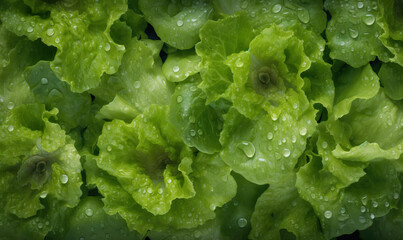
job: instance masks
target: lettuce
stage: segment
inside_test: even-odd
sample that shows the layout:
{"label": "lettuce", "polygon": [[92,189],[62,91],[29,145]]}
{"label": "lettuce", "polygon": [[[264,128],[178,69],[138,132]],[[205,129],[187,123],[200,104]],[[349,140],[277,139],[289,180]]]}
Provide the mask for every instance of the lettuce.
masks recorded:
{"label": "lettuce", "polygon": [[257,239],[398,239],[402,238],[403,127],[403,0],[270,0],[137,0],[0,0],[0,240],[51,239],[202,239],[206,240]]}

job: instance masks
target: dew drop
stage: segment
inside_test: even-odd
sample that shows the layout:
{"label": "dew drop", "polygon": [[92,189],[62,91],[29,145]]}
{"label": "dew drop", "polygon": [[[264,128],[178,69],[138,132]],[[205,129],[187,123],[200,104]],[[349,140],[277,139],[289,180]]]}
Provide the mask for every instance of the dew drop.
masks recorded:
{"label": "dew drop", "polygon": [[325,141],[323,141],[321,145],[323,149],[326,149],[328,147],[328,143]]}
{"label": "dew drop", "polygon": [[177,22],[177,26],[181,27],[182,25],[183,27],[183,21],[182,20],[178,20]]}
{"label": "dew drop", "polygon": [[297,140],[295,135],[293,135],[291,139],[291,142],[293,143],[297,142],[295,141]]}
{"label": "dew drop", "polygon": [[361,9],[361,7],[362,9],[364,5],[363,2],[358,2],[357,4],[357,8]]}
{"label": "dew drop", "polygon": [[301,128],[299,132],[301,136],[305,136],[307,134],[307,130],[304,126],[303,128]]}
{"label": "dew drop", "polygon": [[106,51],[108,51],[112,48],[111,47],[109,43],[106,43],[104,47],[105,52]]}
{"label": "dew drop", "polygon": [[42,223],[38,223],[38,228],[41,229],[43,228],[43,224]]}
{"label": "dew drop", "polygon": [[200,231],[195,231],[194,236],[195,238],[199,238],[201,235]]}
{"label": "dew drop", "polygon": [[203,135],[203,131],[200,129],[197,130],[198,135],[202,136]]}
{"label": "dew drop", "polygon": [[399,192],[398,194],[397,192],[393,194],[393,198],[397,200],[399,197]]}
{"label": "dew drop", "polygon": [[85,210],[85,214],[89,217],[91,217],[93,214],[93,210],[90,208],[89,208]]}
{"label": "dew drop", "polygon": [[182,96],[177,96],[176,101],[178,102],[176,103],[181,103],[183,100]]}
{"label": "dew drop", "polygon": [[107,147],[107,151],[109,152],[113,149],[112,148],[109,144]]}
{"label": "dew drop", "polygon": [[241,142],[243,143],[238,144],[238,148],[241,149],[248,158],[252,158],[254,156],[255,152],[255,145],[254,147],[253,143],[246,141]]}
{"label": "dew drop", "polygon": [[389,202],[385,202],[384,206],[385,204],[385,207],[389,208],[388,207],[390,206]]}
{"label": "dew drop", "polygon": [[340,213],[343,214],[346,212],[346,209],[342,207],[340,210]]}
{"label": "dew drop", "polygon": [[172,69],[174,73],[175,71],[175,73],[179,71],[179,66],[174,66]]}
{"label": "dew drop", "polygon": [[272,12],[275,13],[277,13],[281,11],[282,7],[282,5],[280,4],[275,4],[272,8]]}
{"label": "dew drop", "polygon": [[285,157],[289,157],[291,153],[289,149],[284,149],[283,156]]}
{"label": "dew drop", "polygon": [[273,138],[273,133],[271,132],[270,131],[267,135],[267,139],[270,140],[274,139]]}
{"label": "dew drop", "polygon": [[240,67],[239,68],[243,66],[243,63],[241,59],[239,58],[238,58],[235,63],[236,67]]}
{"label": "dew drop", "polygon": [[46,32],[49,37],[53,36],[54,34],[54,30],[51,28],[49,28],[49,30],[48,28]]}
{"label": "dew drop", "polygon": [[363,214],[366,210],[365,206],[361,206],[360,210]]}
{"label": "dew drop", "polygon": [[244,218],[239,218],[237,222],[239,227],[242,228],[244,228],[247,224],[247,220]]}
{"label": "dew drop", "polygon": [[28,27],[27,30],[28,33],[32,33],[33,32],[33,28],[32,27]]}
{"label": "dew drop", "polygon": [[372,205],[374,208],[378,207],[378,202],[377,201],[373,201],[372,204]]}
{"label": "dew drop", "polygon": [[304,8],[299,8],[297,11],[297,15],[299,19],[302,23],[308,23],[310,20],[310,16],[308,10]]}
{"label": "dew drop", "polygon": [[55,43],[59,43],[60,41],[60,39],[59,38],[55,38]]}
{"label": "dew drop", "polygon": [[45,191],[46,192],[42,192],[40,195],[40,198],[44,199],[45,198],[46,198],[48,193]]}
{"label": "dew drop", "polygon": [[193,136],[197,135],[196,134],[196,131],[193,129],[190,130],[190,135]]}
{"label": "dew drop", "polygon": [[363,21],[366,25],[370,26],[370,25],[374,24],[375,20],[375,17],[371,14],[367,14],[363,16]]}
{"label": "dew drop", "polygon": [[365,217],[364,216],[360,216],[359,219],[360,224],[361,223],[365,223],[366,221]]}
{"label": "dew drop", "polygon": [[7,107],[9,110],[13,109],[15,105],[14,102],[8,102]]}
{"label": "dew drop", "polygon": [[14,130],[14,126],[13,125],[9,125],[8,127],[8,131],[11,132]]}
{"label": "dew drop", "polygon": [[350,37],[354,39],[358,37],[359,34],[357,30],[350,28],[349,29],[349,33]]}
{"label": "dew drop", "polygon": [[371,220],[372,219],[376,218],[375,217],[375,216],[372,212],[370,215]]}
{"label": "dew drop", "polygon": [[332,216],[332,212],[328,210],[324,212],[324,217],[328,219],[330,219]]}
{"label": "dew drop", "polygon": [[66,184],[68,181],[68,176],[64,174],[60,176],[60,180],[62,184]]}
{"label": "dew drop", "polygon": [[41,84],[45,85],[48,84],[48,79],[46,78],[42,78],[41,80]]}
{"label": "dew drop", "polygon": [[278,119],[278,115],[274,113],[271,115],[272,120],[275,121]]}
{"label": "dew drop", "polygon": [[153,191],[153,190],[150,186],[148,189],[147,187],[147,191],[150,195]]}

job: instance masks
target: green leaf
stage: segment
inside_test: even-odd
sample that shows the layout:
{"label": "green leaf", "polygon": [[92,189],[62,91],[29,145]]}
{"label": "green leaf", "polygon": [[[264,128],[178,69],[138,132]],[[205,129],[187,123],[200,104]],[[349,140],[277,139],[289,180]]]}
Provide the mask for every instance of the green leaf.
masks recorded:
{"label": "green leaf", "polygon": [[[61,80],[65,81],[71,85],[72,92],[82,92],[99,85],[100,79],[103,73],[111,74],[115,73],[118,69],[122,57],[125,50],[124,46],[116,44],[109,35],[110,28],[114,21],[118,19],[127,9],[127,4],[126,0],[120,0],[117,2],[112,2],[105,0],[95,2],[87,0],[88,1],[47,3],[40,0],[31,0],[26,2],[28,6],[24,5],[21,1],[7,1],[2,7],[0,11],[0,18],[7,29],[20,36],[25,35],[31,40],[35,40],[39,38],[47,45],[58,48],[54,61],[51,62],[51,68]],[[50,12],[50,16],[45,19],[34,13]],[[29,5],[33,10],[33,12],[29,12]]]}
{"label": "green leaf", "polygon": [[347,66],[339,70],[341,74],[335,78],[335,100],[333,112],[332,117],[335,119],[339,118],[345,115],[350,111],[351,105],[356,99],[367,99],[371,98],[375,96],[379,90],[379,80],[378,76],[374,72],[369,64],[365,66],[360,68],[354,68]]}
{"label": "green leaf", "polygon": [[378,0],[356,0],[345,3],[341,1],[333,0],[325,1],[325,7],[330,13],[332,17],[327,26],[326,34],[331,52],[330,53],[330,58],[341,60],[356,68],[361,67],[372,61],[377,57],[382,61],[388,61],[391,55],[387,48],[386,49],[379,38],[383,33],[378,17]]}
{"label": "green leaf", "polygon": [[[202,59],[202,65],[201,76],[203,81],[199,86],[206,94],[208,103],[219,99],[232,82],[232,74],[230,69],[225,63],[226,58],[233,53],[243,51],[248,49],[249,43],[252,39],[252,28],[244,14],[239,16],[233,16],[216,21],[208,21],[200,31],[200,36],[201,42],[196,45],[196,52]],[[237,29],[240,34],[233,35],[232,33],[233,29]]]}
{"label": "green leaf", "polygon": [[403,98],[403,67],[393,63],[383,63],[380,70],[379,71],[379,77],[381,82],[385,89],[385,94],[390,98],[394,100],[402,100]]}
{"label": "green leaf", "polygon": [[116,98],[112,102],[104,106],[100,111],[100,117],[111,119],[131,120],[152,104],[165,105],[169,105],[171,96],[172,87],[172,83],[166,81],[161,69],[162,64],[159,56],[162,46],[162,42],[160,41],[132,39],[123,58],[122,63],[117,73],[107,78],[104,83],[99,88],[94,90],[93,93],[96,97],[104,98],[107,100],[112,97]]}
{"label": "green leaf", "polygon": [[222,114],[226,109],[225,102],[221,105],[217,104],[206,105],[206,95],[197,86],[200,82],[200,75],[196,75],[177,85],[176,90],[172,97],[169,116],[171,121],[180,131],[184,142],[191,147],[196,147],[200,152],[211,153],[218,152],[221,148],[219,141],[220,130],[222,129]]}
{"label": "green leaf", "polygon": [[179,49],[190,49],[200,40],[198,35],[200,29],[212,15],[212,6],[210,2],[205,0],[197,1],[186,1],[186,3],[181,4],[181,2],[173,2],[166,0],[139,0],[139,8],[143,13],[145,18],[154,28],[157,34],[163,41],[172,46]]}
{"label": "green leaf", "polygon": [[288,182],[284,182],[280,185],[276,186],[271,185],[258,199],[251,220],[252,230],[249,236],[252,239],[284,239],[286,232],[290,233],[297,239],[325,239],[320,227],[318,220],[311,206],[299,197],[297,190],[295,187],[295,178],[291,178]]}
{"label": "green leaf", "polygon": [[233,15],[241,11],[246,12],[249,20],[254,28],[259,32],[268,27],[274,24],[279,25],[286,28],[297,23],[301,24],[313,30],[317,33],[321,33],[325,29],[326,23],[326,15],[323,9],[323,2],[318,0],[310,1],[301,1],[295,0],[283,1],[279,0],[271,1],[254,1],[248,0],[244,1],[239,0],[235,1],[225,0],[215,0],[213,1],[216,12],[224,16],[229,15]]}
{"label": "green leaf", "polygon": [[72,93],[68,84],[59,80],[51,69],[48,62],[41,61],[34,66],[26,70],[25,74],[27,83],[29,84],[31,90],[34,94],[37,102],[45,104],[47,109],[57,108],[59,110],[58,117],[58,122],[62,125],[64,129],[69,130],[76,127],[85,127],[88,123],[87,119],[90,117],[88,115],[90,110],[91,98],[88,93]]}
{"label": "green leaf", "polygon": [[194,50],[188,50],[184,51],[180,51],[173,53],[169,54],[166,60],[163,65],[162,70],[164,74],[168,81],[175,82],[179,82],[183,81],[189,77],[199,72],[201,67],[201,57],[197,56]]}

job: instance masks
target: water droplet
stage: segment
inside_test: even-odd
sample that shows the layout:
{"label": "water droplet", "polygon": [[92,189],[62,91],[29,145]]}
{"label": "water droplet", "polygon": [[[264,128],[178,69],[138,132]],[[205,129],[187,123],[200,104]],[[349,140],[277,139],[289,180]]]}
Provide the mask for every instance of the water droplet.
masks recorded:
{"label": "water droplet", "polygon": [[107,147],[107,151],[109,152],[113,149],[112,148],[109,144]]}
{"label": "water droplet", "polygon": [[375,216],[372,212],[370,215],[371,220],[372,219],[376,218],[375,217]]}
{"label": "water droplet", "polygon": [[399,192],[398,194],[397,192],[393,194],[393,198],[397,200],[399,197]]}
{"label": "water droplet", "polygon": [[310,20],[310,16],[308,10],[304,8],[298,8],[297,13],[297,15],[299,19],[302,23],[308,23]]}
{"label": "water droplet", "polygon": [[359,219],[360,224],[361,223],[365,223],[366,222],[366,218],[364,216],[360,216]]}
{"label": "water droplet", "polygon": [[60,41],[59,37],[58,39],[57,37],[55,40],[55,43],[59,43]]}
{"label": "water droplet", "polygon": [[301,136],[305,136],[307,134],[307,130],[304,126],[303,128],[301,128],[299,132]]}
{"label": "water droplet", "polygon": [[190,135],[193,136],[197,135],[196,134],[196,131],[193,129],[190,130]]}
{"label": "water droplet", "polygon": [[377,201],[373,201],[372,204],[372,205],[375,209],[378,205],[378,202]]}
{"label": "water droplet", "polygon": [[275,121],[278,119],[278,115],[274,113],[271,115],[272,120]]}
{"label": "water droplet", "polygon": [[293,143],[297,142],[296,141],[296,137],[297,136],[293,135],[291,141]]}
{"label": "water droplet", "polygon": [[273,138],[273,133],[271,132],[270,131],[267,135],[268,140],[272,140]]}
{"label": "water droplet", "polygon": [[350,28],[349,27],[349,31],[350,37],[354,39],[358,37],[359,34],[357,30]]}
{"label": "water droplet", "polygon": [[195,231],[194,236],[195,238],[199,238],[201,235],[200,231]]}
{"label": "water droplet", "polygon": [[44,199],[45,198],[46,198],[48,193],[45,191],[46,192],[42,192],[40,195],[40,198]]}
{"label": "water droplet", "polygon": [[242,10],[243,9],[247,8],[248,4],[248,2],[247,1],[243,1],[241,5]]}
{"label": "water droplet", "polygon": [[53,100],[58,99],[59,99],[63,98],[63,94],[57,89],[53,89],[49,92],[48,97]]}
{"label": "water droplet", "polygon": [[48,84],[48,79],[46,78],[42,78],[41,80],[41,84],[45,85]]}
{"label": "water droplet", "polygon": [[179,66],[174,66],[172,69],[174,73],[175,71],[175,73],[179,71]]}
{"label": "water droplet", "polygon": [[48,28],[46,32],[49,37],[54,35],[54,30],[51,28],[49,28],[49,30]]}
{"label": "water droplet", "polygon": [[282,5],[280,4],[275,4],[272,8],[272,12],[275,13],[277,13],[281,11],[282,7]]}
{"label": "water droplet", "polygon": [[237,222],[239,227],[242,228],[244,228],[247,224],[247,220],[244,218],[239,218]]}
{"label": "water droplet", "polygon": [[389,202],[385,202],[384,206],[385,204],[385,207],[389,208],[388,207],[390,206]]}
{"label": "water droplet", "polygon": [[64,174],[60,176],[60,180],[62,184],[66,184],[68,181],[68,176]]}
{"label": "water droplet", "polygon": [[150,195],[153,191],[153,190],[150,186],[148,189],[147,187],[147,191]]}
{"label": "water droplet", "polygon": [[328,210],[324,212],[324,217],[328,219],[330,219],[332,216],[332,212]]}
{"label": "water droplet", "polygon": [[173,181],[171,179],[167,179],[167,183],[171,183]]}
{"label": "water droplet", "polygon": [[13,109],[15,105],[14,102],[8,102],[7,107],[9,110]]}
{"label": "water droplet", "polygon": [[289,149],[284,149],[283,156],[285,157],[289,157],[291,153]]}
{"label": "water droplet", "polygon": [[323,141],[322,144],[321,144],[323,149],[326,149],[328,147],[328,143],[325,141]]}
{"label": "water droplet", "polygon": [[179,97],[178,95],[176,99],[177,103],[181,103],[183,100],[182,96],[179,95]]}
{"label": "water droplet", "polygon": [[9,125],[8,127],[8,131],[11,132],[14,130],[14,126],[13,125]]}
{"label": "water droplet", "polygon": [[346,209],[342,207],[340,210],[340,213],[343,214],[346,212]]}
{"label": "water droplet", "polygon": [[89,208],[85,210],[85,214],[89,217],[91,217],[93,214],[93,210],[90,208]]}
{"label": "water droplet", "polygon": [[371,14],[367,14],[363,16],[363,21],[366,25],[370,26],[370,25],[374,24],[375,20],[375,17]]}
{"label": "water droplet", "polygon": [[243,143],[238,144],[238,148],[241,149],[248,158],[252,158],[254,156],[255,152],[255,145],[254,147],[253,143],[246,141],[241,142]]}
{"label": "water droplet", "polygon": [[363,214],[366,210],[365,206],[361,206],[360,210]]}
{"label": "water droplet", "polygon": [[42,223],[38,223],[38,228],[41,229],[43,228],[43,224]]}
{"label": "water droplet", "polygon": [[112,48],[111,47],[109,43],[106,43],[104,47],[105,52],[106,51],[108,51]]}
{"label": "water droplet", "polygon": [[177,22],[177,26],[180,26],[178,27],[183,26],[183,21],[182,20],[178,20]]}
{"label": "water droplet", "polygon": [[133,84],[134,88],[138,89],[139,87],[140,89],[141,83],[140,81],[139,81],[135,81]]}
{"label": "water droplet", "polygon": [[32,33],[34,29],[32,27],[28,27],[27,30],[28,33]]}
{"label": "water droplet", "polygon": [[243,66],[243,63],[241,59],[239,58],[238,58],[235,63],[237,68],[238,66],[239,68]]}
{"label": "water droplet", "polygon": [[203,131],[200,129],[199,128],[197,132],[201,137],[203,135]]}
{"label": "water droplet", "polygon": [[357,8],[361,9],[361,7],[362,9],[364,5],[363,2],[358,2],[357,4]]}

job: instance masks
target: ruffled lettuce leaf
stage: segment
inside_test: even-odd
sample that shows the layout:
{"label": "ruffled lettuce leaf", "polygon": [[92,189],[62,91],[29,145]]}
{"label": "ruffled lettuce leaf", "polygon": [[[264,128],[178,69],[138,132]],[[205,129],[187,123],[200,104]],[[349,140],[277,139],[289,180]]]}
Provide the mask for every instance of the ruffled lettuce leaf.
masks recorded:
{"label": "ruffled lettuce leaf", "polygon": [[39,39],[46,44],[57,48],[57,52],[55,58],[51,63],[51,68],[61,80],[65,81],[70,84],[72,91],[77,92],[81,92],[99,86],[100,78],[104,73],[112,74],[117,71],[122,57],[125,50],[124,46],[116,44],[111,38],[109,34],[111,25],[127,10],[127,3],[125,0],[113,1],[113,2],[105,0],[99,1],[59,1],[52,3],[40,0],[18,1],[8,1],[3,1],[0,11],[0,18],[4,26],[9,30],[20,36],[22,35],[26,36],[31,40]]}
{"label": "ruffled lettuce leaf", "polygon": [[391,56],[388,50],[383,45],[379,38],[383,31],[378,22],[378,1],[374,0],[359,0],[344,2],[335,0],[325,1],[325,8],[329,11],[332,16],[326,30],[326,34],[331,52],[330,53],[330,58],[341,60],[356,68],[363,66],[377,57],[383,61],[387,61]]}
{"label": "ruffled lettuce leaf", "polygon": [[394,100],[402,100],[403,98],[403,67],[393,63],[383,63],[379,71],[379,77],[382,84],[385,90],[385,94],[390,98]]}
{"label": "ruffled lettuce leaf", "polygon": [[74,143],[57,124],[50,122],[49,119],[56,118],[57,108],[46,112],[43,105],[33,104],[35,105],[23,105],[15,108],[11,111],[0,129],[0,155],[2,160],[0,165],[1,179],[1,199],[0,203],[2,219],[10,219],[10,222],[4,225],[22,224],[26,235],[31,233],[34,224],[38,229],[34,236],[45,234],[54,224],[51,220],[58,213],[52,213],[52,208],[74,207],[78,204],[81,194],[81,169],[80,156],[75,148]]}
{"label": "ruffled lettuce leaf", "polygon": [[252,230],[249,236],[252,239],[287,239],[287,237],[294,239],[325,239],[317,218],[310,204],[300,198],[295,185],[295,176],[279,185],[272,185],[258,198],[251,220]]}
{"label": "ruffled lettuce leaf", "polygon": [[172,46],[179,49],[191,49],[199,40],[199,29],[205,24],[207,20],[211,18],[213,9],[211,2],[206,0],[194,1],[182,1],[156,0],[138,0],[139,8],[143,13],[145,18],[154,28],[157,34],[163,41]]}
{"label": "ruffled lettuce leaf", "polygon": [[169,54],[167,58],[162,67],[163,72],[168,81],[175,82],[179,82],[183,81],[189,77],[199,72],[201,67],[201,58],[196,54],[194,50],[187,50],[185,51],[178,51],[174,53]]}
{"label": "ruffled lettuce leaf", "polygon": [[230,170],[222,161],[218,155],[194,154],[182,141],[177,131],[167,120],[168,108],[166,107],[152,105],[147,111],[137,117],[129,125],[118,119],[104,125],[103,132],[98,141],[100,152],[95,164],[88,166],[88,183],[97,185],[104,198],[105,208],[108,214],[119,213],[126,221],[131,229],[135,229],[143,234],[148,230],[162,231],[171,228],[175,229],[196,227],[213,218],[216,206],[221,206],[228,201],[235,195],[236,185],[230,174]]}
{"label": "ruffled lettuce leaf", "polygon": [[51,69],[49,63],[50,62],[41,61],[34,66],[26,70],[25,77],[28,84],[35,97],[36,102],[45,104],[47,109],[57,108],[59,110],[58,115],[58,123],[67,131],[73,128],[80,127],[87,127],[90,110],[91,98],[88,93],[72,93],[68,84],[59,80]]}
{"label": "ruffled lettuce leaf", "polygon": [[[232,74],[230,68],[225,63],[226,58],[233,53],[247,50],[253,37],[252,28],[246,16],[242,15],[238,16],[233,16],[216,21],[208,21],[200,31],[200,36],[201,42],[196,45],[196,52],[202,59],[202,67],[201,72],[202,82],[199,87],[206,93],[208,103],[219,99],[227,89],[232,82]],[[233,29],[237,29],[239,34],[233,35]]]}
{"label": "ruffled lettuce leaf", "polygon": [[169,116],[170,120],[180,131],[183,140],[189,147],[196,147],[199,151],[211,154],[220,150],[221,146],[219,142],[219,136],[222,129],[223,121],[222,114],[228,110],[229,105],[226,101],[222,100],[206,105],[206,95],[202,90],[197,87],[200,82],[200,75],[194,75],[187,80],[177,85],[175,92],[172,97]]}
{"label": "ruffled lettuce leaf", "polygon": [[291,0],[285,1],[280,0],[270,1],[235,0],[237,1],[225,0],[213,0],[214,8],[216,12],[224,16],[229,15],[233,15],[238,12],[242,11],[247,13],[248,20],[251,22],[252,26],[260,32],[261,30],[274,24],[279,25],[282,27],[288,27],[297,23],[303,24],[307,28],[312,28],[315,32],[320,33],[325,29],[326,23],[326,14],[323,10],[323,2],[318,0],[310,1]]}
{"label": "ruffled lettuce leaf", "polygon": [[101,118],[112,119],[120,119],[130,121],[145,110],[150,104],[168,105],[170,102],[172,87],[172,83],[166,81],[161,69],[162,64],[159,56],[162,46],[162,41],[145,40],[141,41],[134,38],[127,47],[127,51],[124,56],[120,67],[117,73],[106,78],[101,86],[93,91],[94,96],[108,101],[113,98],[111,102],[103,107],[100,111],[98,116]]}
{"label": "ruffled lettuce leaf", "polygon": [[23,37],[19,37],[5,29],[2,24],[0,28],[0,43],[2,43],[0,60],[3,64],[0,68],[0,76],[1,80],[0,93],[0,123],[4,121],[7,115],[8,111],[22,104],[31,103],[35,102],[33,94],[30,91],[29,87],[24,78],[24,71],[26,67],[34,64],[41,59],[49,59],[53,57],[54,51],[43,44],[39,41],[32,42]]}

